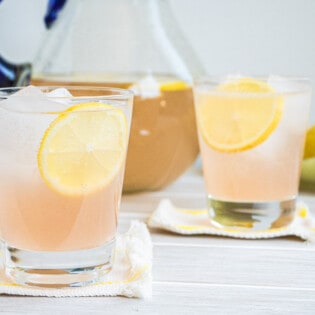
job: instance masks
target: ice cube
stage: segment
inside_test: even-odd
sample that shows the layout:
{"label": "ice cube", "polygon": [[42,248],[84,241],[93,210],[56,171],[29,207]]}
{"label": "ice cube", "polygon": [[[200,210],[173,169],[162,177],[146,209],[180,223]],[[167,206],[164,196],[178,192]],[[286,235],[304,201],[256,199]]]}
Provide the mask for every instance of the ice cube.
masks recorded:
{"label": "ice cube", "polygon": [[130,89],[136,94],[134,95],[138,95],[144,98],[154,98],[159,96],[160,94],[160,86],[156,79],[151,75],[149,75],[144,78],[140,80],[129,88]]}
{"label": "ice cube", "polygon": [[23,170],[30,171],[29,178],[33,178],[33,169],[37,171],[37,156],[42,140],[53,121],[59,116],[60,112],[64,112],[70,105],[54,101],[57,99],[69,100],[68,96],[70,93],[64,89],[60,89],[44,94],[40,88],[29,86],[12,95],[0,102],[0,114],[1,128],[0,133],[2,149],[2,155],[0,155],[0,163],[6,163],[7,165],[18,166],[19,170],[11,170],[16,173],[22,179]]}
{"label": "ice cube", "polygon": [[53,101],[56,102],[63,104],[69,105],[70,107],[71,101],[72,100],[68,99],[72,97],[72,94],[65,88],[58,88],[56,89],[51,91],[45,94]]}
{"label": "ice cube", "polygon": [[[46,95],[39,88],[32,86],[28,86],[9,96],[0,103],[1,136],[3,151],[7,153],[8,158],[17,162],[20,167],[32,164],[36,165],[37,152],[42,138],[50,124],[55,119],[57,115],[49,114],[51,112],[60,112],[60,104],[49,101]],[[44,114],[37,114],[39,113],[46,113]]]}
{"label": "ice cube", "polygon": [[293,80],[289,80],[280,76],[272,75],[271,74],[268,78],[267,82],[275,91],[280,93],[293,92],[296,87],[294,86],[295,84]]}
{"label": "ice cube", "polygon": [[1,101],[0,106],[4,109],[17,112],[32,113],[48,113],[64,111],[67,108],[64,103],[65,98],[61,98],[67,93],[64,91],[53,91],[55,95],[57,94],[61,95],[60,100],[63,99],[63,102],[57,101],[58,97],[53,98],[49,97],[48,93],[43,93],[40,88],[33,86],[28,86],[9,96],[5,100]]}
{"label": "ice cube", "polygon": [[19,91],[11,95],[14,96],[44,96],[44,94],[41,90],[41,89],[35,86],[29,85],[31,86],[28,86],[19,90]]}
{"label": "ice cube", "polygon": [[223,83],[231,83],[236,82],[241,79],[247,77],[245,76],[240,73],[232,73],[234,74],[229,74],[224,78]]}
{"label": "ice cube", "polygon": [[58,88],[54,90],[45,94],[49,97],[72,97],[72,94],[65,88]]}

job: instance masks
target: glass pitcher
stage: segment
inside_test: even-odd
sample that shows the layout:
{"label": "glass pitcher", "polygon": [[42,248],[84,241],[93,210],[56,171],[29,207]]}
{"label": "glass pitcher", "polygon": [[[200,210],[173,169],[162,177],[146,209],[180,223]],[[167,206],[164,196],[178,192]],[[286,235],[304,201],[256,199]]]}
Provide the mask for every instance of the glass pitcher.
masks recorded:
{"label": "glass pitcher", "polygon": [[174,19],[169,2],[165,0],[68,0],[62,2],[57,20],[52,22],[36,59],[32,80],[33,84],[41,85],[76,84],[99,85],[128,88],[135,92],[134,109],[124,183],[124,191],[157,190],[174,181],[193,163],[198,153],[198,146],[191,83],[193,75],[202,75],[203,70],[192,50],[182,35]]}

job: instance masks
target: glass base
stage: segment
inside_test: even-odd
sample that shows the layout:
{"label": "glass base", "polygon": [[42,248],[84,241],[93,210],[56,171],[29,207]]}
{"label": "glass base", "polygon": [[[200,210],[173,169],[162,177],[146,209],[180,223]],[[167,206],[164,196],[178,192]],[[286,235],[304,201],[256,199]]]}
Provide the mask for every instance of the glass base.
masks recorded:
{"label": "glass base", "polygon": [[24,250],[12,247],[4,242],[5,262],[5,269],[6,273],[15,283],[28,286],[44,287],[49,288],[72,287],[80,287],[92,284],[97,282],[111,269],[111,257],[115,242],[115,239],[100,247],[92,249],[74,251],[48,252],[40,251]]}
{"label": "glass base", "polygon": [[268,202],[234,202],[221,200],[208,196],[208,206],[211,222],[215,227],[238,231],[258,231],[267,230],[284,227],[290,224],[294,218],[296,202],[296,197],[280,201]]}

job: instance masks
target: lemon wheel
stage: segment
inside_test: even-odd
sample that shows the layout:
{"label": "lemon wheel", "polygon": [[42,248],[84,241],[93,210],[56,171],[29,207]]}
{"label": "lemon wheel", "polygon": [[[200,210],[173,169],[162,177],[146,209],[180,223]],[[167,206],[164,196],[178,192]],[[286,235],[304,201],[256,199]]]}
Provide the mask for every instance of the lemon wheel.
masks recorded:
{"label": "lemon wheel", "polygon": [[197,117],[201,134],[205,142],[213,149],[222,152],[236,152],[250,149],[264,142],[272,133],[278,125],[281,119],[283,110],[283,101],[280,96],[271,94],[274,90],[266,83],[261,81],[248,78],[239,79],[239,80],[221,84],[214,93],[207,93],[199,92],[197,102]]}
{"label": "lemon wheel", "polygon": [[98,103],[84,103],[72,107],[59,115],[50,125],[43,136],[38,153],[38,166],[41,176],[46,184],[54,190],[62,194],[69,195],[78,195],[87,194],[101,189],[108,185],[121,169],[125,158],[128,131],[126,119],[124,113],[120,110],[110,105]]}

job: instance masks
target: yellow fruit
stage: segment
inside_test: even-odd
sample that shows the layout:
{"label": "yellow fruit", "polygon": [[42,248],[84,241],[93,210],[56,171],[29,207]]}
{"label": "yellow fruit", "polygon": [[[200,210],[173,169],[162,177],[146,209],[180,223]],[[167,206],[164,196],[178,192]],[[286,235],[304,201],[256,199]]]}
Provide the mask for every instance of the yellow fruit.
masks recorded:
{"label": "yellow fruit", "polygon": [[38,165],[42,178],[49,187],[62,194],[69,195],[77,195],[88,194],[103,188],[108,185],[121,168],[125,158],[125,154],[127,143],[127,135],[128,131],[126,119],[123,112],[110,105],[91,102],[93,103],[85,103],[74,106],[62,113],[52,122],[42,138],[38,154]]}
{"label": "yellow fruit", "polygon": [[218,86],[217,90],[221,92],[225,92],[244,93],[266,93],[275,92],[269,84],[263,81],[257,80],[250,78],[241,78],[239,79],[234,79]]}
{"label": "yellow fruit", "polygon": [[162,92],[173,91],[183,90],[188,88],[188,86],[185,82],[181,81],[176,81],[172,82],[164,83],[160,85],[160,89]]}
{"label": "yellow fruit", "polygon": [[[302,183],[303,182],[309,182],[314,184],[315,180],[315,158],[309,158],[302,161],[301,176]],[[313,184],[313,188],[314,190],[314,186]]]}
{"label": "yellow fruit", "polygon": [[242,78],[220,85],[214,93],[206,93],[200,92],[197,97],[197,115],[202,136],[206,143],[215,150],[222,152],[234,152],[243,151],[254,147],[262,143],[268,138],[278,125],[281,119],[283,110],[283,102],[282,97],[268,94],[275,91],[266,83],[258,80],[247,78]]}
{"label": "yellow fruit", "polygon": [[315,125],[308,129],[306,136],[304,154],[304,159],[314,158],[315,156]]}

